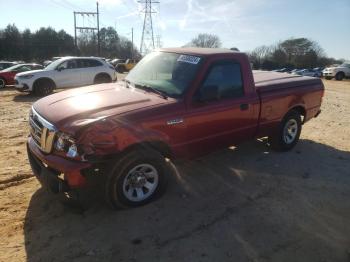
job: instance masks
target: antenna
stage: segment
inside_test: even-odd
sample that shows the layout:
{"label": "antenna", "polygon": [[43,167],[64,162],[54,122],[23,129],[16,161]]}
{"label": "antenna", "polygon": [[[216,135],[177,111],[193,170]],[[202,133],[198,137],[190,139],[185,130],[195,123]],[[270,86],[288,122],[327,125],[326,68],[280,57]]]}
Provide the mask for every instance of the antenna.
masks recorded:
{"label": "antenna", "polygon": [[152,7],[152,4],[160,3],[159,1],[147,0],[142,0],[137,2],[144,4],[144,8],[141,11],[141,13],[144,13],[144,20],[142,34],[140,49],[140,54],[144,55],[150,52],[155,48],[155,44],[153,31],[152,16],[153,13],[156,13]]}

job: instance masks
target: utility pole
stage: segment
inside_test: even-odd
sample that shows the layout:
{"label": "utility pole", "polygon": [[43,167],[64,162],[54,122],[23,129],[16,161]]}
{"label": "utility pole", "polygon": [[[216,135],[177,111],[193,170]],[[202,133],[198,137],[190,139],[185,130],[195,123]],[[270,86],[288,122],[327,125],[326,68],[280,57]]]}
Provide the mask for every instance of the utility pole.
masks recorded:
{"label": "utility pole", "polygon": [[144,8],[140,11],[145,14],[144,15],[144,20],[142,33],[140,49],[140,53],[143,55],[147,54],[155,48],[154,39],[153,28],[152,17],[152,13],[156,13],[153,8],[152,10],[152,4],[160,3],[159,1],[149,0],[140,0],[139,3],[144,4]]}
{"label": "utility pole", "polygon": [[77,42],[76,27],[76,12],[74,12],[74,29],[75,27],[74,34],[74,39],[75,51],[76,55],[78,53]]}
{"label": "utility pole", "polygon": [[[99,16],[99,5],[97,1],[97,12],[79,12],[75,11],[73,12],[74,16],[74,35],[75,39],[74,40],[76,52],[78,52],[77,39],[77,30],[80,30],[80,32],[87,31],[85,32],[93,31],[91,32],[97,31],[97,46],[98,44],[97,48],[98,56],[100,56],[100,43]],[[93,27],[77,26],[77,22],[76,18],[77,16],[81,16],[84,17],[86,14],[86,16],[90,16],[90,15],[94,17],[96,16],[96,19],[97,27]]]}
{"label": "utility pole", "polygon": [[97,28],[98,44],[98,56],[102,55],[100,54],[101,52],[100,37],[99,22],[99,4],[100,3],[96,2],[97,6]]}

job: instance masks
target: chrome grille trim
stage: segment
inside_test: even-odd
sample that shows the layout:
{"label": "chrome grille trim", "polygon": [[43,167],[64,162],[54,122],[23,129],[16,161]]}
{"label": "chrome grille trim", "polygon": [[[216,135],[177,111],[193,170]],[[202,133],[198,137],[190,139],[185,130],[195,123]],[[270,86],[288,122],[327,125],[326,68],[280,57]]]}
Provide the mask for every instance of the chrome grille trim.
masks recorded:
{"label": "chrome grille trim", "polygon": [[57,129],[49,122],[38,114],[32,106],[29,117],[30,132],[33,139],[38,146],[42,151],[46,153],[50,153],[52,150],[54,140]]}

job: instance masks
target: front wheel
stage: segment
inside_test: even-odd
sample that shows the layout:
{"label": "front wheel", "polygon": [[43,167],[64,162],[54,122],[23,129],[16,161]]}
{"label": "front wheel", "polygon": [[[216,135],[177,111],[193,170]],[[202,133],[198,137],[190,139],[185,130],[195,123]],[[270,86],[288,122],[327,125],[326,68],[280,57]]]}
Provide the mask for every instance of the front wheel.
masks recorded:
{"label": "front wheel", "polygon": [[39,79],[34,83],[33,87],[35,95],[39,96],[41,97],[46,96],[52,93],[55,87],[55,85],[52,80],[46,79]]}
{"label": "front wheel", "polygon": [[336,80],[338,81],[342,81],[343,80],[345,76],[343,72],[338,72],[335,77]]}
{"label": "front wheel", "polygon": [[148,203],[164,192],[167,184],[167,171],[165,158],[160,154],[152,149],[140,149],[128,153],[116,163],[109,174],[107,174],[105,186],[105,195],[107,202],[111,204],[113,208],[137,207]]}
{"label": "front wheel", "polygon": [[301,123],[301,118],[300,114],[296,111],[292,110],[285,116],[280,124],[278,131],[273,135],[269,137],[269,141],[271,146],[275,149],[279,151],[287,151],[291,149],[296,145],[299,140],[300,135],[302,126]]}

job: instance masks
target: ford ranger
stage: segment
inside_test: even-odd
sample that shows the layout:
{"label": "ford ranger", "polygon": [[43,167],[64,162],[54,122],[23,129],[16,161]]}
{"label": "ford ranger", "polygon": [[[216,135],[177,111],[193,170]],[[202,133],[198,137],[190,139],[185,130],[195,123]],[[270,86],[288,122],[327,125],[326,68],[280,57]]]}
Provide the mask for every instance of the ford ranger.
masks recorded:
{"label": "ford ranger", "polygon": [[246,54],[223,49],[176,48],[158,50],[144,57],[128,75],[124,81],[96,86],[90,86],[57,93],[39,100],[30,109],[30,133],[27,144],[28,155],[33,172],[44,186],[57,193],[79,190],[93,181],[99,181],[107,201],[114,207],[142,206],[161,194],[166,187],[168,174],[167,161],[177,158],[191,158],[255,138],[268,137],[270,146],[281,151],[291,150],[298,141],[302,125],[319,114],[324,90],[323,84],[320,79],[274,72],[252,71]]}

